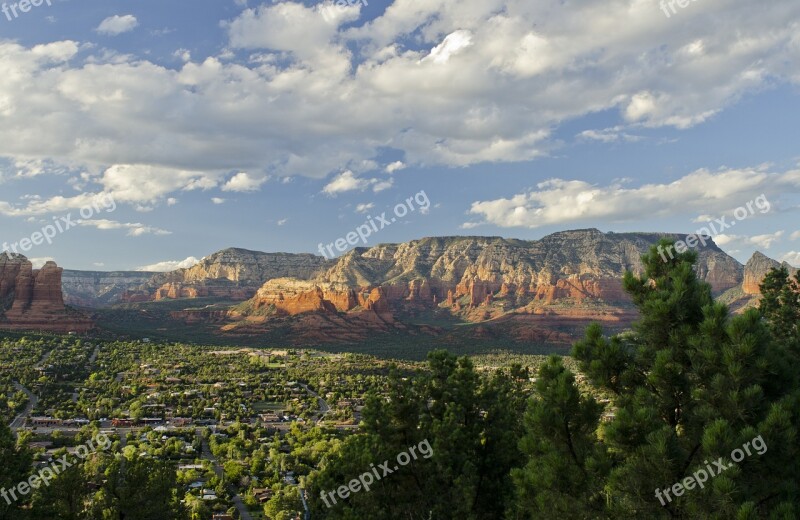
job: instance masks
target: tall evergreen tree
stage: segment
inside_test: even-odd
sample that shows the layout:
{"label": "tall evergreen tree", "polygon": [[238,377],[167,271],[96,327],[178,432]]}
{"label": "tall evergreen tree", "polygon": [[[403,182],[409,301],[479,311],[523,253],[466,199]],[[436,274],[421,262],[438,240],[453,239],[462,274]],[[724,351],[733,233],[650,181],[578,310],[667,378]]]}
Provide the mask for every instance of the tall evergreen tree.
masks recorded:
{"label": "tall evergreen tree", "polygon": [[604,508],[603,481],[609,471],[609,457],[603,445],[597,442],[596,433],[602,408],[592,397],[580,395],[573,374],[564,367],[559,357],[553,356],[540,368],[536,385],[537,396],[530,401],[524,420],[526,433],[520,444],[523,454],[528,460],[524,467],[511,470],[518,498],[509,511],[509,518],[516,519],[561,518],[585,518],[602,512]]}
{"label": "tall evergreen tree", "polygon": [[18,498],[14,500],[9,490],[13,489],[21,482],[27,481],[31,471],[32,457],[30,452],[24,444],[18,445],[13,433],[5,423],[0,423],[0,489],[6,493],[0,498],[0,520],[17,520],[23,516],[22,506],[28,501],[28,497],[23,497],[15,491]]}
{"label": "tall evergreen tree", "polygon": [[[513,380],[506,374],[496,373],[488,377],[481,377],[467,358],[457,358],[443,351],[429,353],[429,374],[416,380],[404,379],[396,371],[390,376],[386,394],[370,396],[364,411],[364,433],[348,437],[312,480],[311,492],[316,516],[332,519],[454,519],[494,519],[500,516],[513,493],[509,470],[520,461],[517,443],[520,434],[519,417],[523,404]],[[358,492],[328,508],[319,497],[320,490],[333,491],[386,460],[394,467],[397,455],[426,441],[432,450],[428,458],[420,456],[412,463],[376,481],[369,492]]]}
{"label": "tall evergreen tree", "polygon": [[[693,267],[697,254],[688,251],[664,262],[655,247],[643,257],[644,273],[640,276],[625,274],[624,286],[641,316],[631,333],[605,338],[599,325],[588,328],[585,339],[575,345],[573,352],[591,383],[613,395],[614,418],[599,428],[594,442],[605,445],[586,452],[602,454],[605,448],[612,456],[610,472],[602,482],[606,495],[606,506],[600,513],[587,507],[575,518],[756,518],[760,517],[789,518],[799,512],[797,465],[784,463],[798,457],[797,432],[800,415],[800,394],[787,365],[787,349],[774,342],[756,310],[731,318],[725,305],[713,302],[710,287],[697,279]],[[565,479],[564,488],[582,487],[582,472],[567,472],[547,463],[548,451],[533,452],[528,467],[542,466]],[[566,440],[544,422],[527,422],[529,436],[542,436],[541,444],[552,444],[563,451]],[[752,454],[731,465],[732,452],[759,436],[769,450]],[[547,494],[539,480],[527,477],[528,488],[521,488],[519,501],[530,503]],[[581,424],[581,406],[572,406],[563,411],[565,422]],[[697,481],[703,477],[699,470],[711,473],[701,487]],[[659,245],[669,247],[667,240]]]}

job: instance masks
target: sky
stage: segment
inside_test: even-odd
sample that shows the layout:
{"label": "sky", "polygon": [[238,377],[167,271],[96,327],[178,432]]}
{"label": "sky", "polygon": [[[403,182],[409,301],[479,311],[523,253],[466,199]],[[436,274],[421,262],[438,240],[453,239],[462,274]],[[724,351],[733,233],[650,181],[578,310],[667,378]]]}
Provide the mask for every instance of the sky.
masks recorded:
{"label": "sky", "polygon": [[693,0],[684,5],[656,0],[408,0],[329,3],[231,0],[36,0],[37,6],[5,1],[0,12],[0,240],[3,249],[23,253],[38,265],[51,258],[65,268],[95,270],[174,269],[228,247],[337,256],[348,248],[437,236],[472,235],[535,239],[563,229],[692,233],[706,228],[723,250],[745,263],[755,250],[800,267],[800,95],[800,4],[796,1]]}

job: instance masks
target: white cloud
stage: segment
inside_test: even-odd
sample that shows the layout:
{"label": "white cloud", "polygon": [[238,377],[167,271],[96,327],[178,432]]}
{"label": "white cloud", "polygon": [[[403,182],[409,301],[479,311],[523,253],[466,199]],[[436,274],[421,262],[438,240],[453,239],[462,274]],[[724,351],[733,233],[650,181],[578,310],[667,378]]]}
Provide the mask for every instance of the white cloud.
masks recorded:
{"label": "white cloud", "polygon": [[144,225],[140,223],[123,223],[106,219],[94,219],[92,220],[80,220],[79,225],[83,226],[94,227],[99,230],[109,230],[124,229],[128,231],[126,235],[133,236],[140,236],[148,234],[159,235],[169,235],[171,232],[155,227]]}
{"label": "white cloud", "polygon": [[377,193],[378,192],[383,191],[392,187],[394,180],[390,178],[385,180],[371,179],[370,182],[371,182],[373,191]]}
{"label": "white cloud", "polygon": [[212,197],[211,200],[213,204],[218,205],[222,204],[226,202],[226,199],[217,197]]}
{"label": "white cloud", "polygon": [[259,189],[261,185],[265,183],[270,178],[267,176],[259,178],[254,178],[244,171],[236,174],[222,186],[222,191],[244,192],[255,191]]}
{"label": "white cloud", "polygon": [[779,241],[784,234],[784,231],[778,231],[773,233],[751,236],[723,234],[715,235],[712,237],[715,243],[720,246],[733,245],[738,247],[749,246],[758,248],[762,250],[769,250],[775,242]]}
{"label": "white cloud", "polygon": [[385,171],[389,173],[393,173],[396,171],[398,171],[406,168],[406,164],[401,161],[396,161],[392,163],[391,163],[386,166]]}
{"label": "white cloud", "polygon": [[434,63],[439,64],[447,63],[452,56],[456,55],[464,49],[468,47],[472,44],[472,35],[470,31],[466,30],[458,30],[446,36],[442,42],[431,50],[430,54],[421,60],[423,62],[430,60]]}
{"label": "white cloud", "polygon": [[790,239],[792,240],[796,240],[800,239],[800,231],[795,231],[790,235]]}
{"label": "white cloud", "polygon": [[356,212],[359,213],[365,213],[374,208],[375,207],[374,203],[369,202],[371,203],[362,203],[357,205],[356,208]]}
{"label": "white cloud", "polygon": [[286,224],[289,220],[290,219],[287,218],[279,220],[278,219],[277,224],[278,226],[282,226]]}
{"label": "white cloud", "polygon": [[330,195],[356,190],[363,190],[369,185],[369,181],[355,177],[354,173],[348,170],[337,176],[323,188],[323,192]]}
{"label": "white cloud", "polygon": [[780,258],[781,261],[788,263],[794,267],[800,268],[800,252],[791,251]]}
{"label": "white cloud", "polygon": [[600,130],[585,130],[578,134],[578,137],[587,140],[599,141],[605,143],[610,143],[622,141],[627,142],[632,142],[641,141],[641,137],[624,132],[622,127],[618,126],[611,128],[607,128]]}
{"label": "white cloud", "polygon": [[777,232],[749,237],[748,241],[752,244],[763,249],[770,249],[773,244],[774,243],[780,240],[784,233],[784,231],[777,231]]}
{"label": "white cloud", "polygon": [[[668,184],[647,184],[629,189],[620,182],[605,186],[598,186],[579,180],[552,179],[538,184],[537,189],[507,198],[474,202],[469,213],[481,216],[485,222],[504,227],[521,227],[536,228],[548,225],[570,225],[577,222],[629,222],[641,219],[644,208],[648,216],[661,217],[678,215],[701,210],[711,210],[720,215],[730,215],[735,208],[753,199],[753,193],[765,194],[767,198],[779,197],[783,192],[800,190],[800,170],[772,174],[761,168],[753,169],[710,171],[702,168]],[[755,218],[761,210],[754,208],[755,215],[748,218]]]}
{"label": "white cloud", "polygon": [[743,241],[746,240],[746,237],[739,235],[721,234],[713,235],[712,239],[717,245],[722,246]]}
{"label": "white cloud", "polygon": [[179,269],[192,267],[201,261],[196,258],[191,256],[181,261],[164,261],[149,265],[141,266],[136,268],[135,271],[166,272],[173,271]]}
{"label": "white cloud", "polygon": [[[248,178],[306,176],[321,179],[345,170],[365,174],[359,167],[388,147],[402,151],[405,163],[452,166],[530,160],[547,154],[553,145],[551,137],[564,123],[589,114],[616,113],[629,124],[616,131],[596,130],[582,135],[586,139],[625,140],[631,127],[686,126],[701,123],[751,93],[800,81],[796,66],[800,56],[796,27],[800,6],[795,0],[772,0],[768,9],[754,2],[697,2],[679,24],[666,18],[656,5],[640,0],[620,0],[606,3],[505,0],[396,0],[372,20],[361,20],[359,6],[336,9],[336,17],[327,21],[316,7],[286,1],[245,10],[225,25],[228,39],[218,55],[200,59],[181,52],[174,69],[140,55],[126,55],[66,40],[30,46],[7,40],[0,41],[0,70],[13,71],[0,79],[0,156],[15,161],[50,161],[53,166],[88,172],[87,189],[102,191],[121,175],[113,168],[129,168],[124,185],[113,187],[129,196],[119,200],[146,210],[184,189],[219,187],[231,172],[248,172]],[[105,20],[97,30],[122,31],[137,23],[130,14]]]}
{"label": "white cloud", "polygon": [[347,170],[335,177],[323,188],[323,193],[334,196],[340,193],[357,190],[363,191],[371,187],[374,192],[378,192],[383,191],[392,187],[394,182],[392,178],[382,180],[377,178],[362,178],[356,177],[352,171]]}
{"label": "white cloud", "polygon": [[36,258],[31,258],[27,259],[31,262],[33,269],[40,269],[49,261],[56,261],[51,257],[38,257]]}
{"label": "white cloud", "polygon": [[114,15],[103,20],[95,30],[101,34],[115,36],[132,30],[139,25],[136,17],[132,15]]}

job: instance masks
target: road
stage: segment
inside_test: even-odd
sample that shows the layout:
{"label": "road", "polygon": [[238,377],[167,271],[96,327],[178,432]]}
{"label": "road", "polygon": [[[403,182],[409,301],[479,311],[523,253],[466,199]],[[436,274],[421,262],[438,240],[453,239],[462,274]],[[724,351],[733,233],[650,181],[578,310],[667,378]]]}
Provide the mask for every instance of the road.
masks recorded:
{"label": "road", "polygon": [[318,419],[317,418],[317,423],[321,422],[323,418],[331,409],[327,402],[318,394],[312,390],[305,384],[300,383],[300,386],[304,388],[310,395],[317,398],[320,410],[320,415]]}
{"label": "road", "polygon": [[38,397],[31,392],[15,380],[13,384],[16,390],[24,392],[28,397],[28,402],[25,409],[10,423],[9,427],[13,430],[17,430],[23,427],[26,419],[30,414],[38,402]]}
{"label": "road", "polygon": [[[212,463],[215,474],[222,479],[224,474],[224,470],[216,458],[211,451],[207,441],[201,434],[202,433],[200,429],[196,430],[196,435],[202,438],[202,458],[208,460]],[[233,502],[240,514],[240,520],[253,520],[249,511],[239,495],[234,493],[233,487],[229,485],[227,490],[231,493]]]}
{"label": "road", "polygon": [[[29,390],[23,386],[17,381],[13,381],[13,384],[16,390],[24,392],[28,397],[28,402],[25,409],[11,422],[9,426],[13,431],[22,428],[27,418],[38,403],[38,397]],[[49,349],[34,367],[37,369],[41,367],[49,358],[53,351]]]}

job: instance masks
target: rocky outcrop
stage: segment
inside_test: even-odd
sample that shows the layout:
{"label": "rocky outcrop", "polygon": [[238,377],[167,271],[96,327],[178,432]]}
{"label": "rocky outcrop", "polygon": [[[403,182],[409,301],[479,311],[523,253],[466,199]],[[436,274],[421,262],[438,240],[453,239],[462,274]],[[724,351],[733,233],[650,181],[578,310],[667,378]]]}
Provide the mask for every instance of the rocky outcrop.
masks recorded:
{"label": "rocky outcrop", "polygon": [[169,299],[212,297],[241,301],[252,297],[265,281],[275,278],[288,277],[307,279],[312,277],[329,264],[324,258],[310,254],[266,253],[235,248],[220,251],[202,259],[198,264],[192,267],[154,275],[146,282],[122,294],[120,300],[126,302],[136,302]]}
{"label": "rocky outcrop", "polygon": [[3,304],[0,308],[0,328],[19,330],[40,330],[60,332],[83,332],[90,329],[93,325],[87,317],[65,307],[61,286],[62,269],[53,262],[47,262],[41,269],[35,270],[25,256],[2,253],[0,257],[0,300]]}
{"label": "rocky outcrop", "polygon": [[[580,302],[594,300],[622,304],[628,301],[620,282],[626,270],[642,272],[641,256],[665,234],[606,234],[596,230],[558,232],[535,242],[499,238],[467,237],[432,238],[400,244],[391,244],[353,250],[313,280],[281,279],[267,281],[253,298],[253,309],[269,306],[289,314],[295,314],[319,307],[318,297],[328,302],[341,313],[363,308],[379,308],[384,311],[397,306],[448,307],[457,311],[484,306],[499,306],[506,310],[528,306],[551,305],[561,301]],[[699,250],[698,275],[710,284],[717,294],[738,285],[742,282],[742,266],[712,243]]]}
{"label": "rocky outcrop", "polygon": [[[648,233],[605,233],[592,229],[555,233],[535,242],[491,237],[443,237],[354,249],[311,278],[288,277],[271,279],[262,285],[252,298],[229,314],[232,323],[224,330],[251,333],[261,327],[271,328],[270,320],[302,316],[295,323],[307,323],[310,315],[325,316],[326,332],[317,341],[325,341],[334,322],[345,326],[360,316],[355,322],[380,320],[380,327],[396,328],[402,325],[400,316],[424,317],[449,316],[463,322],[483,323],[486,335],[514,316],[513,336],[564,338],[563,334],[555,332],[569,326],[582,326],[591,321],[604,321],[625,327],[635,317],[629,300],[622,288],[621,279],[626,271],[642,272],[641,256],[662,237],[685,240],[685,236]],[[742,284],[743,268],[737,261],[710,242],[698,249],[697,273],[718,294]]]}
{"label": "rocky outcrop", "polygon": [[742,285],[743,294],[760,296],[760,285],[767,273],[773,269],[785,267],[789,270],[790,275],[794,276],[798,270],[785,262],[781,263],[768,257],[760,252],[755,252],[745,266],[744,271],[744,279]]}
{"label": "rocky outcrop", "polygon": [[65,304],[73,306],[95,308],[105,307],[121,302],[123,295],[147,283],[157,273],[134,271],[104,272],[69,270],[65,269],[62,274],[62,287]]}

